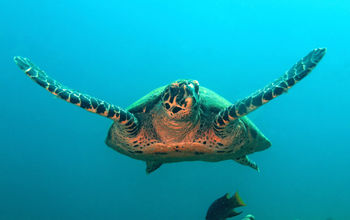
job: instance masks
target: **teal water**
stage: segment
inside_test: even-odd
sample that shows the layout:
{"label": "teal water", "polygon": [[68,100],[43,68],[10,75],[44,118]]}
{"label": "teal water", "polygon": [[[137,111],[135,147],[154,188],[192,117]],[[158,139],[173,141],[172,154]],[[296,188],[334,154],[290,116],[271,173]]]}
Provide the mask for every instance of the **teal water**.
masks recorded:
{"label": "teal water", "polygon": [[[238,190],[247,206],[241,209],[246,214],[251,213],[259,220],[350,220],[349,206],[350,202],[350,140],[349,94],[350,72],[350,2],[345,0],[243,1],[226,0],[128,1],[45,1],[1,0],[0,5],[0,63],[1,69],[0,92],[1,103],[0,118],[0,219],[203,219],[211,202],[226,193]],[[153,89],[180,78],[198,79],[199,83],[232,101],[246,96],[278,77],[312,49],[319,47],[328,47],[328,53],[312,73],[289,92],[248,115],[272,142],[272,148],[250,155],[261,167],[260,173],[231,161],[214,163],[190,162],[167,164],[150,175],[145,175],[145,164],[122,155],[107,147],[104,142],[111,121],[61,101],[36,85],[17,68],[12,59],[16,55],[29,57],[50,75],[68,86],[125,107]]]}

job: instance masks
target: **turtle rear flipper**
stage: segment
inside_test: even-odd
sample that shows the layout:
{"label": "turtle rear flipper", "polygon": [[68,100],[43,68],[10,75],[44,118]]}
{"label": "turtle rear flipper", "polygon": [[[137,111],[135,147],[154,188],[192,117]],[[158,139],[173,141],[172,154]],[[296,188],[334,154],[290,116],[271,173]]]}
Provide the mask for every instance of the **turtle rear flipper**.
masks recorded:
{"label": "turtle rear flipper", "polygon": [[146,173],[149,174],[158,169],[162,164],[161,162],[157,161],[146,161]]}
{"label": "turtle rear flipper", "polygon": [[43,71],[39,67],[34,64],[27,58],[17,56],[13,58],[15,62],[31,79],[54,95],[68,102],[78,106],[90,112],[96,113],[98,114],[114,120],[114,121],[119,122],[121,129],[131,136],[136,134],[138,131],[138,122],[136,117],[131,113],[119,107],[99,99],[86,94],[84,94],[68,88],[55,80],[51,78]]}
{"label": "turtle rear flipper", "polygon": [[234,160],[239,163],[243,165],[248,166],[254,169],[259,172],[260,172],[260,170],[257,164],[246,155],[244,156],[239,158],[235,158]]}
{"label": "turtle rear flipper", "polygon": [[286,92],[294,85],[308,75],[311,71],[318,63],[326,53],[326,48],[318,48],[310,52],[310,53],[300,60],[290,69],[283,75],[272,83],[257,91],[251,95],[245,98],[240,100],[224,109],[219,112],[216,117],[214,123],[214,130],[217,135],[222,136],[224,132],[226,127],[233,121],[248,114],[264,104],[270,101],[280,95]]}

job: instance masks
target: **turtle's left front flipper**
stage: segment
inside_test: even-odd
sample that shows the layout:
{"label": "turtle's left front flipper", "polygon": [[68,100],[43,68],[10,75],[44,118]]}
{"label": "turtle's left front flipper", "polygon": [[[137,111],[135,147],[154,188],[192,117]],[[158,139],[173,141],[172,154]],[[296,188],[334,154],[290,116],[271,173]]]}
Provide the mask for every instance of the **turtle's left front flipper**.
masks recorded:
{"label": "turtle's left front flipper", "polygon": [[245,98],[238,101],[232,105],[220,111],[216,117],[214,123],[214,129],[216,134],[220,136],[224,135],[225,129],[231,122],[239,118],[244,116],[253,111],[259,107],[275,98],[280,95],[286,92],[294,85],[301,80],[310,73],[312,69],[316,66],[325,54],[327,50],[324,48],[319,48],[312,51],[298,62],[282,76],[273,82],[262,89],[257,91],[251,95]]}
{"label": "turtle's left front flipper", "polygon": [[51,78],[43,71],[39,67],[32,63],[29,59],[17,56],[13,58],[15,62],[31,79],[54,95],[68,102],[78,106],[86,110],[106,117],[111,119],[120,124],[121,129],[131,136],[137,135],[138,130],[138,122],[136,117],[130,112],[119,107],[104,101],[68,88],[55,80]]}

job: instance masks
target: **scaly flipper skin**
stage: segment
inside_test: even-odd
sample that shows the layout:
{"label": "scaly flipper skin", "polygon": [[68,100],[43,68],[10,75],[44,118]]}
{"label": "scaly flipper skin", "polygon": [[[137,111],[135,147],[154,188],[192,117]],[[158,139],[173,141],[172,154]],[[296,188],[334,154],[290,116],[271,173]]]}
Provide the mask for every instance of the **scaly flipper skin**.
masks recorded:
{"label": "scaly flipper skin", "polygon": [[290,69],[282,76],[273,82],[262,89],[257,91],[251,95],[245,98],[238,101],[232,105],[226,108],[219,112],[214,122],[214,127],[215,133],[219,136],[223,136],[226,128],[230,123],[239,118],[244,116],[253,111],[259,107],[275,98],[280,95],[286,92],[294,85],[301,80],[310,73],[312,69],[316,66],[325,54],[327,50],[324,48],[319,48],[313,50],[306,56],[299,61]]}
{"label": "scaly flipper skin", "polygon": [[29,59],[17,56],[13,59],[22,71],[23,70],[31,79],[54,95],[68,102],[76,105],[88,111],[104,116],[113,120],[116,122],[119,122],[120,126],[128,135],[133,136],[137,135],[138,129],[138,122],[136,117],[131,113],[119,107],[88,95],[84,94],[68,88],[64,86],[55,80],[51,78],[43,71],[37,66],[32,63]]}
{"label": "scaly flipper skin", "polygon": [[258,166],[253,160],[249,159],[247,155],[244,156],[239,158],[233,159],[237,162],[243,165],[248,166],[256,170],[256,171],[260,172],[260,170]]}
{"label": "scaly flipper skin", "polygon": [[162,164],[161,162],[153,161],[146,161],[146,173],[149,174],[151,173],[160,167]]}

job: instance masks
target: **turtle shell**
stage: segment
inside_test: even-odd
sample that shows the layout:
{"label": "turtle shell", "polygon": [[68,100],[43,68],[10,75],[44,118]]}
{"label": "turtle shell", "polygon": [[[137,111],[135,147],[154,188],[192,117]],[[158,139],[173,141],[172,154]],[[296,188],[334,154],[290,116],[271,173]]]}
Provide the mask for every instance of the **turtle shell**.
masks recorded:
{"label": "turtle shell", "polygon": [[160,101],[160,96],[166,87],[167,86],[163,86],[156,89],[155,89],[144,96],[129,106],[129,107],[126,109],[132,113],[136,113],[144,111],[148,111],[150,109],[157,103]]}

